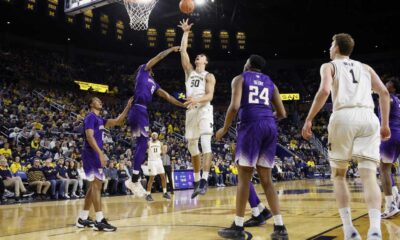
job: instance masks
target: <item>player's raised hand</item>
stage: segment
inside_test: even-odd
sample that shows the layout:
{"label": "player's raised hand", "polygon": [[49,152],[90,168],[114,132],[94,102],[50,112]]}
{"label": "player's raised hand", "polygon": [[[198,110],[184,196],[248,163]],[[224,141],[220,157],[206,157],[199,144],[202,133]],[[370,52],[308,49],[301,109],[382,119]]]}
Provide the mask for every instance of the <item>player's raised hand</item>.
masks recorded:
{"label": "player's raised hand", "polygon": [[223,137],[227,132],[224,128],[220,128],[216,133],[216,134],[215,136],[217,141],[221,141]]}
{"label": "player's raised hand", "polygon": [[387,126],[382,126],[380,132],[381,136],[381,140],[384,141],[386,141],[390,139],[391,137],[391,132],[389,127]]}
{"label": "player's raised hand", "polygon": [[306,120],[302,129],[302,135],[304,139],[309,140],[311,139],[312,135],[312,121],[308,120]]}
{"label": "player's raised hand", "polygon": [[188,32],[190,31],[192,26],[193,26],[193,23],[189,24],[189,19],[182,19],[184,20],[180,21],[180,25],[177,26],[180,27],[184,32]]}

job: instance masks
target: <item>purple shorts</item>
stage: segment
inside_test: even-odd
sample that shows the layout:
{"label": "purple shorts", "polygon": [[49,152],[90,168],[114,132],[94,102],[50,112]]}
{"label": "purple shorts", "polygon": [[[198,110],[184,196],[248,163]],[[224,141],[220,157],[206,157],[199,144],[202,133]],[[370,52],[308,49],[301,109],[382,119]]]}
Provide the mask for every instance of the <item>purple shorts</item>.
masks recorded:
{"label": "purple shorts", "polygon": [[131,129],[132,133],[132,137],[140,137],[140,135],[147,137],[150,135],[148,134],[149,128],[149,119],[147,109],[145,106],[139,105],[134,105],[130,110],[128,114],[128,123]]}
{"label": "purple shorts", "polygon": [[380,151],[382,162],[387,163],[395,163],[400,154],[400,132],[392,132],[391,138],[387,141],[382,141],[380,147]]}
{"label": "purple shorts", "polygon": [[270,120],[262,120],[250,122],[242,123],[238,126],[237,131],[237,140],[235,156],[235,160],[237,164],[241,166],[254,167],[259,166],[269,168],[273,168],[274,164],[274,159],[276,151],[277,141],[277,127],[275,121],[272,117]]}
{"label": "purple shorts", "polygon": [[82,159],[83,167],[86,177],[87,181],[92,181],[96,178],[102,181],[103,181],[105,176],[104,177],[103,169],[101,165],[101,162],[98,155],[94,150],[90,149],[83,149],[82,154]]}

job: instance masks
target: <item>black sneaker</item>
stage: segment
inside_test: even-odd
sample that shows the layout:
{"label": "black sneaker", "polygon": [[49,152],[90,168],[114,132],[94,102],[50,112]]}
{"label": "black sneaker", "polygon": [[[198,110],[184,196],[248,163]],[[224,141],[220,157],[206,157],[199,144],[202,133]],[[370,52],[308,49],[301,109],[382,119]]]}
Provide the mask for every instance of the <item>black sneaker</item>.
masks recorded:
{"label": "black sneaker", "polygon": [[200,180],[199,190],[200,188],[200,193],[201,195],[205,195],[207,190],[208,184],[207,180],[203,179]]}
{"label": "black sneaker", "polygon": [[200,182],[199,180],[198,182],[194,182],[194,190],[191,196],[192,200],[193,199],[199,194],[198,190]]}
{"label": "black sneaker", "polygon": [[112,232],[117,230],[117,228],[108,223],[106,219],[104,218],[99,222],[95,221],[94,224],[93,228],[95,231],[99,231]]}
{"label": "black sneaker", "polygon": [[85,220],[84,220],[80,218],[78,218],[75,225],[79,228],[92,227],[94,226],[94,221],[89,217]]}
{"label": "black sneaker", "polygon": [[280,226],[278,226],[274,224],[274,231],[271,235],[271,240],[288,240],[288,234],[286,229],[284,225]]}
{"label": "black sneaker", "polygon": [[167,199],[171,199],[170,195],[169,195],[167,192],[163,194],[163,198]]}
{"label": "black sneaker", "polygon": [[273,217],[273,216],[269,209],[265,207],[264,210],[259,214],[263,216],[264,220],[267,220]]}
{"label": "black sneaker", "polygon": [[254,227],[262,225],[266,223],[266,222],[263,216],[260,213],[260,215],[256,217],[253,214],[252,217],[250,219],[244,222],[244,227]]}
{"label": "black sneaker", "polygon": [[218,231],[218,235],[223,238],[233,239],[240,240],[245,240],[245,237],[246,235],[243,227],[235,226],[237,225],[233,222],[231,226],[232,227],[222,229]]}
{"label": "black sneaker", "polygon": [[153,199],[151,194],[148,194],[145,199],[150,202],[154,201],[154,199]]}

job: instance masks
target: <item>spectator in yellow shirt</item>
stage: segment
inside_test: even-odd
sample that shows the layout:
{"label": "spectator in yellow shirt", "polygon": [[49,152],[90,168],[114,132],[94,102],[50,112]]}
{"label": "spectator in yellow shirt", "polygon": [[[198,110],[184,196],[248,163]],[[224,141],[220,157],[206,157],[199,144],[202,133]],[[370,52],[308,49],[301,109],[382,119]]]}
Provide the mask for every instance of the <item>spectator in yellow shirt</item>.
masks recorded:
{"label": "spectator in yellow shirt", "polygon": [[31,144],[31,148],[34,149],[38,149],[40,145],[40,141],[39,137],[35,136],[36,137],[32,140]]}
{"label": "spectator in yellow shirt", "polygon": [[17,156],[12,164],[11,163],[10,169],[13,174],[14,174],[18,171],[23,171],[23,168],[20,162],[20,157]]}
{"label": "spectator in yellow shirt", "polygon": [[4,156],[6,158],[10,158],[12,154],[12,152],[10,148],[9,147],[9,143],[5,143],[3,148],[0,149],[0,154]]}

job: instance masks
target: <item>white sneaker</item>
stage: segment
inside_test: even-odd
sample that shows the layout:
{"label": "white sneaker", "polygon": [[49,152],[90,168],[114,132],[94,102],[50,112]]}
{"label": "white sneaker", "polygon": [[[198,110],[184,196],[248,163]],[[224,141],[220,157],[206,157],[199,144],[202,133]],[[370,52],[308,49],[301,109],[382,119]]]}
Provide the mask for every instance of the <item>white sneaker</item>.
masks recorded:
{"label": "white sneaker", "polygon": [[359,233],[356,228],[352,227],[354,228],[350,231],[349,232],[347,235],[345,232],[345,236],[344,239],[347,240],[362,240],[362,239]]}
{"label": "white sneaker", "polygon": [[65,198],[70,199],[70,197],[67,193],[63,196],[65,196]]}
{"label": "white sneaker", "polygon": [[381,231],[380,229],[369,229],[368,233],[367,240],[382,240],[382,236]]}
{"label": "white sneaker", "polygon": [[137,182],[132,184],[132,192],[133,192],[135,196],[141,197],[145,196],[146,192],[140,182]]}
{"label": "white sneaker", "polygon": [[382,220],[383,219],[387,219],[392,217],[398,214],[400,211],[397,206],[395,201],[393,201],[390,206],[390,208],[385,210],[381,215]]}
{"label": "white sneaker", "polygon": [[398,196],[394,196],[394,200],[396,203],[398,209],[400,209],[400,193],[398,194],[396,195]]}

